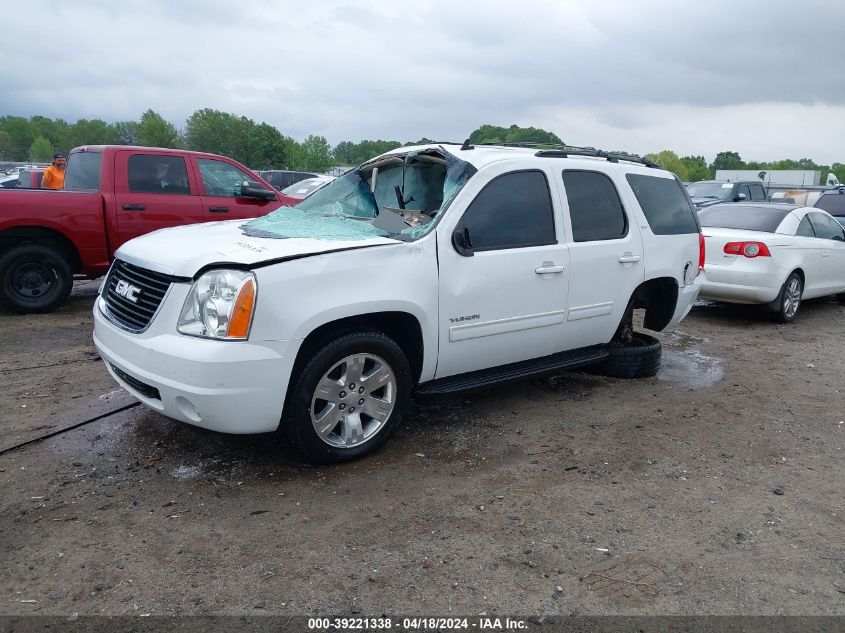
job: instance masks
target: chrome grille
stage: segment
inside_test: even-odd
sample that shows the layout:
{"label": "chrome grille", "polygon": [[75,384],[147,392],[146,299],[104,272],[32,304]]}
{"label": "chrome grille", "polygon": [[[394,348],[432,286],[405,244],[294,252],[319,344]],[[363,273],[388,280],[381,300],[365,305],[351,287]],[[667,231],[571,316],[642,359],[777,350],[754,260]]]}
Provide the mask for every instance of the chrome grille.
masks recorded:
{"label": "chrome grille", "polygon": [[171,284],[174,280],[171,276],[156,272],[130,264],[121,260],[115,260],[104,285],[103,295],[105,302],[105,316],[124,329],[134,332],[142,332],[149,326]]}

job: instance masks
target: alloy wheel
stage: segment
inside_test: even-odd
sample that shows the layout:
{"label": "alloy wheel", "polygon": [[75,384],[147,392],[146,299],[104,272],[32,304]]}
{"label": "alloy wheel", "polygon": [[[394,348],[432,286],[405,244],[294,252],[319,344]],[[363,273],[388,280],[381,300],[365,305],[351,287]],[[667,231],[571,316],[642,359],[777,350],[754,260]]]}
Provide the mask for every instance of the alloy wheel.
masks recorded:
{"label": "alloy wheel", "polygon": [[784,314],[788,319],[792,319],[797,312],[800,305],[802,290],[800,281],[797,277],[790,280],[785,290],[783,300],[783,308]]}
{"label": "alloy wheel", "polygon": [[362,353],[348,356],[340,360],[318,381],[311,400],[310,415],[314,429],[323,442],[337,448],[352,448],[369,441],[384,428],[393,411],[397,398],[397,379],[392,369],[384,359],[371,354]]}

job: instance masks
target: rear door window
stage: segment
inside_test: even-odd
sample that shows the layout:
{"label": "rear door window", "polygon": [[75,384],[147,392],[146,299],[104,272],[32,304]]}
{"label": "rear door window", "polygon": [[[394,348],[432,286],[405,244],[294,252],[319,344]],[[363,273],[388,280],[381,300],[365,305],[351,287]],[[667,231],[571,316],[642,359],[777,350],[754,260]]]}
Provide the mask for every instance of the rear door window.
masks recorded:
{"label": "rear door window", "polygon": [[468,229],[473,251],[482,251],[556,244],[552,201],[545,174],[539,171],[509,172],[495,178],[487,184],[468,207],[460,223]]}
{"label": "rear door window", "polygon": [[568,204],[574,242],[600,241],[620,239],[627,235],[628,227],[627,217],[617,191],[611,179],[605,173],[576,170],[567,170],[562,173]]}
{"label": "rear door window", "polygon": [[183,157],[149,154],[137,154],[129,156],[127,163],[128,187],[129,192],[183,195],[190,195],[190,189],[185,161]]}
{"label": "rear door window", "polygon": [[751,197],[751,201],[764,201],[767,199],[764,191],[762,185],[756,184],[750,185]]}
{"label": "rear door window", "polygon": [[680,183],[673,178],[665,178],[629,173],[626,178],[634,193],[644,213],[653,233],[657,235],[666,235],[699,233],[699,226],[695,212]]}

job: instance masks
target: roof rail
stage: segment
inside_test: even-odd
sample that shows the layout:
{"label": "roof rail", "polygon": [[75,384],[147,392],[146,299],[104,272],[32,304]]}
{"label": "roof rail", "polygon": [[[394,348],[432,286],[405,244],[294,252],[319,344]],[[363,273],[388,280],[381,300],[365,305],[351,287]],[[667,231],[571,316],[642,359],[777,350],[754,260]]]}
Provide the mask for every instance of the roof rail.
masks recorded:
{"label": "roof rail", "polygon": [[503,143],[476,143],[475,146],[495,146],[529,148],[537,148],[536,157],[565,158],[571,156],[585,156],[602,158],[610,162],[616,163],[621,160],[641,164],[648,167],[659,168],[659,165],[648,159],[633,154],[608,152],[591,147],[580,147],[563,144],[530,142],[507,142]]}

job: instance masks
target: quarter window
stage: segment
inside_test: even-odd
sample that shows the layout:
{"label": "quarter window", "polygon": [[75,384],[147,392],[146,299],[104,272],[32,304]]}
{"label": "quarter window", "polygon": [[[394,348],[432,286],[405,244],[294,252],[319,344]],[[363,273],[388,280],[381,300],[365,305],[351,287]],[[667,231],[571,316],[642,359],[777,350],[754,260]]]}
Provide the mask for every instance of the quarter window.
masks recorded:
{"label": "quarter window", "polygon": [[462,219],[462,226],[468,229],[473,251],[480,251],[556,244],[552,202],[546,176],[541,171],[509,172],[498,177],[486,185],[469,206]]}
{"label": "quarter window", "polygon": [[185,195],[190,195],[187,172],[184,159],[180,157],[157,155],[147,155],[137,154],[129,157],[127,165],[129,191],[136,193],[151,193]]}
{"label": "quarter window", "polygon": [[626,215],[615,187],[609,177],[599,172],[568,170],[562,173],[568,203],[574,242],[582,242],[618,239],[626,236],[628,227]]}
{"label": "quarter window", "polygon": [[816,237],[813,227],[807,214],[801,221],[796,231],[796,236],[811,237]]}
{"label": "quarter window", "polygon": [[652,232],[657,235],[667,235],[697,233],[699,228],[695,213],[689,200],[678,180],[674,178],[666,178],[629,173],[626,178],[645,215]]}

